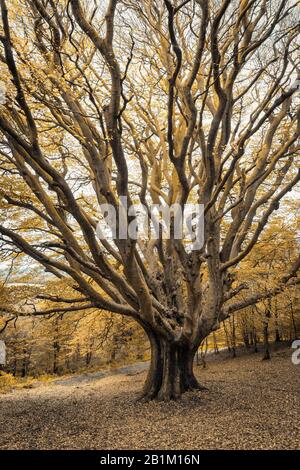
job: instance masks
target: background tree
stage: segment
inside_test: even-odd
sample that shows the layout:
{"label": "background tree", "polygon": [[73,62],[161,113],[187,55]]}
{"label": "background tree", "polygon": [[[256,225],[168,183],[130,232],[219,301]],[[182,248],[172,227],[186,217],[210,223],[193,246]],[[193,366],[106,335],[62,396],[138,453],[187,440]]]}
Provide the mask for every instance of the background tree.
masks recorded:
{"label": "background tree", "polygon": [[[152,359],[143,397],[166,400],[177,397],[184,391],[201,387],[193,374],[193,358],[200,344],[230,314],[280,293],[284,287],[296,286],[300,258],[296,256],[287,270],[270,289],[243,295],[248,283],[237,283],[238,268],[256,245],[281,201],[298,183],[300,116],[298,88],[299,74],[299,5],[290,1],[218,0],[173,1],[161,0],[91,2],[83,1],[1,0],[2,21],[0,61],[7,86],[6,101],[0,111],[2,191],[3,221],[0,226],[4,250],[10,247],[29,256],[49,273],[64,281],[74,292],[73,297],[43,296],[53,306],[34,315],[59,314],[94,308],[131,317],[145,330],[151,344]],[[102,202],[110,204],[119,215],[119,201],[126,196],[129,207],[138,200],[145,205],[150,218],[150,204],[162,201],[169,205],[195,202],[204,205],[205,239],[202,249],[192,250],[185,240],[169,239],[125,240],[117,235],[113,241],[96,239],[96,228]],[[135,217],[127,214],[127,223]],[[37,224],[29,223],[33,216]]]}
{"label": "background tree", "polygon": [[[54,313],[38,316],[31,315],[32,308],[44,311],[50,308],[48,300],[39,300],[38,297],[46,292],[52,297],[51,308],[59,307],[60,303],[55,304],[54,299],[58,289],[61,295],[67,296],[71,290],[60,281],[51,281],[32,288],[32,280],[28,275],[20,281],[19,277],[11,275],[9,284],[2,288],[0,299],[0,339],[5,341],[7,353],[7,363],[5,369],[14,376],[21,377],[47,375],[60,375],[89,369],[92,370],[102,368],[119,366],[133,362],[149,359],[149,350],[146,338],[141,329],[135,321],[119,316],[104,312],[100,316],[98,309],[94,309],[58,314]],[[15,311],[15,315],[2,314],[2,311]]]}

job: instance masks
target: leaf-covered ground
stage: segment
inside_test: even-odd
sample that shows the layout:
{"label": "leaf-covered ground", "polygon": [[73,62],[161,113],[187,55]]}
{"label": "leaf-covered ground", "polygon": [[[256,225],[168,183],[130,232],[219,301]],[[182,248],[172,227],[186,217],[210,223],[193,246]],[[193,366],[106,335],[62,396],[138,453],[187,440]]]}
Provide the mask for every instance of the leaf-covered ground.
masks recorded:
{"label": "leaf-covered ground", "polygon": [[209,361],[207,369],[196,368],[199,379],[210,390],[203,392],[186,394],[179,402],[137,404],[135,400],[145,378],[145,372],[127,375],[123,374],[89,380],[49,383],[29,390],[18,390],[0,397],[0,449],[198,449],[300,449],[300,366],[292,365],[290,348],[274,353],[272,361],[261,361],[261,356],[256,354],[229,359],[223,356]]}

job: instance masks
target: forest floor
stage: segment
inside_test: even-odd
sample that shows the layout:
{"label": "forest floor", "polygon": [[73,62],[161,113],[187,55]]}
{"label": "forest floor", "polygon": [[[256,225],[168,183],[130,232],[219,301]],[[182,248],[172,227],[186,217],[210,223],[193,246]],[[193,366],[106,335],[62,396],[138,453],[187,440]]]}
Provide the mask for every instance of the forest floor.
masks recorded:
{"label": "forest floor", "polygon": [[203,392],[185,394],[180,401],[165,403],[136,403],[136,398],[142,387],[146,374],[143,364],[122,369],[107,376],[84,375],[79,378],[57,380],[29,389],[15,390],[0,397],[0,449],[206,449],[300,449],[300,366],[293,365],[291,361],[292,348],[281,348],[273,352],[271,361],[261,361],[261,354],[241,355],[234,359],[228,357],[226,352],[208,357],[206,369],[195,367],[196,374],[208,390]]}

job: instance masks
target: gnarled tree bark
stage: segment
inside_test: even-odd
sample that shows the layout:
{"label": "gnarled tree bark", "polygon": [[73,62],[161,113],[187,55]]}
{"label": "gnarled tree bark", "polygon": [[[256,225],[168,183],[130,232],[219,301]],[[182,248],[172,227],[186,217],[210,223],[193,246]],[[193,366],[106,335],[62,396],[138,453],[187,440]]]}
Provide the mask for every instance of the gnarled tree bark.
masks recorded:
{"label": "gnarled tree bark", "polygon": [[151,400],[156,399],[160,401],[166,401],[179,398],[184,392],[198,390],[206,390],[206,388],[200,384],[194,374],[193,368],[195,355],[199,347],[187,342],[181,342],[177,343],[152,330],[147,328],[146,332],[150,341],[151,351],[151,358],[149,370],[142,394],[140,398],[144,400]]}

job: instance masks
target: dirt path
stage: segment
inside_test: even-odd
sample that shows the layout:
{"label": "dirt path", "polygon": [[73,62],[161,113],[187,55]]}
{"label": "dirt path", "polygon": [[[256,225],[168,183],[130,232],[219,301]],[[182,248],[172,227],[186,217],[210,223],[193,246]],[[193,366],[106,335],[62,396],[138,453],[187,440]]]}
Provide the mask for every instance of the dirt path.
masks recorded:
{"label": "dirt path", "polygon": [[149,362],[140,362],[131,365],[120,367],[121,368],[110,369],[106,371],[101,371],[93,373],[89,373],[80,375],[76,375],[69,377],[61,379],[57,379],[53,381],[54,384],[59,385],[74,385],[92,382],[93,381],[117,375],[135,375],[143,371],[147,370],[149,366]]}
{"label": "dirt path", "polygon": [[233,360],[222,357],[209,363],[207,369],[197,368],[197,374],[202,382],[209,390],[205,392],[186,394],[180,402],[136,404],[135,399],[142,386],[145,377],[144,364],[126,367],[120,376],[120,371],[105,377],[94,374],[60,380],[30,390],[18,390],[0,397],[0,449],[199,449],[300,449],[300,366],[294,366],[291,361],[291,349],[275,353],[272,361],[261,361],[260,355],[242,356]]}

